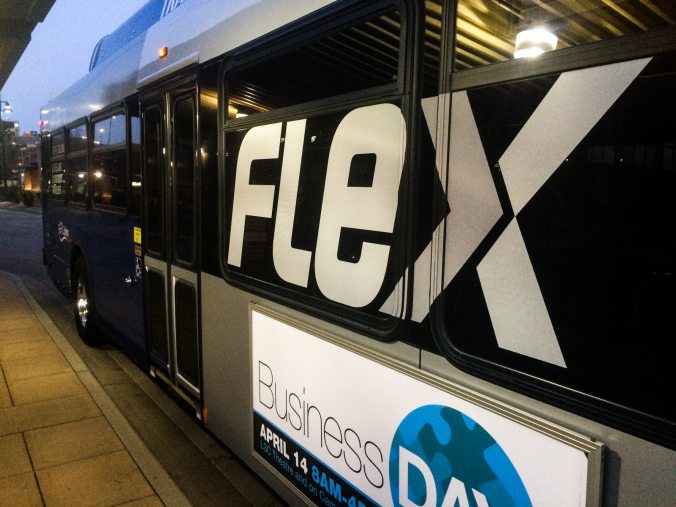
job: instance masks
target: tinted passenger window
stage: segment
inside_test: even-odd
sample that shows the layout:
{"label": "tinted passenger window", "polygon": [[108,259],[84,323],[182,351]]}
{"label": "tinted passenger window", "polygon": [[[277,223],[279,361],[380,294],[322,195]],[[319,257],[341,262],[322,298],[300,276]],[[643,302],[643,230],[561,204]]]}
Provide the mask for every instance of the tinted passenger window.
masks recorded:
{"label": "tinted passenger window", "polygon": [[131,200],[130,213],[135,216],[141,216],[141,211],[142,187],[141,165],[141,128],[140,119],[137,115],[133,117],[130,113],[131,152],[130,157],[131,195]]}
{"label": "tinted passenger window", "polygon": [[82,151],[87,149],[87,134],[86,125],[83,124],[76,127],[71,128],[69,131],[69,154],[75,152]]}
{"label": "tinted passenger window", "polygon": [[235,71],[229,80],[228,118],[235,118],[284,107],[383,85],[396,85],[399,75],[399,62],[401,19],[399,12],[394,11],[340,31],[297,49],[282,53],[260,64]]}
{"label": "tinted passenger window", "polygon": [[527,0],[516,2],[497,0],[478,1],[474,0],[459,0],[458,10],[455,58],[455,70],[462,70],[523,57],[533,57],[545,52],[592,43],[603,40],[612,39],[676,24],[676,3],[671,0],[656,0],[649,2],[638,2],[634,0],[591,0],[579,2]]}
{"label": "tinted passenger window", "polygon": [[177,100],[174,105],[173,131],[174,143],[174,178],[176,214],[175,223],[175,257],[177,261],[191,265],[195,259],[195,166],[196,162],[195,145],[195,113],[194,100],[191,96]]}
{"label": "tinted passenger window", "polygon": [[121,113],[102,120],[98,121],[94,124],[93,140],[94,147],[106,147],[118,144],[124,144],[126,140],[126,134],[125,115]]}
{"label": "tinted passenger window", "polygon": [[[402,103],[403,83],[400,72],[403,36],[401,14],[395,8],[355,22],[352,26],[323,30],[319,37],[286,51],[262,50],[255,64],[236,69],[227,77],[228,109],[225,138],[226,211],[226,244],[222,251],[227,272],[248,282],[318,306],[330,305],[334,314],[348,313],[354,320],[368,321],[375,333],[387,333],[396,326],[390,316],[401,315],[403,304],[389,302],[404,299],[398,283],[404,276],[403,224],[399,220],[399,181],[404,179],[407,133]],[[294,119],[279,120],[272,110],[294,106]]]}
{"label": "tinted passenger window", "polygon": [[127,169],[125,123],[125,114],[118,114],[96,122],[93,127],[94,137],[92,155],[92,188],[94,205],[107,206],[118,208],[127,208]]}
{"label": "tinted passenger window", "polygon": [[162,112],[159,107],[152,107],[144,111],[144,143],[146,208],[145,206],[146,247],[148,251],[160,255],[164,253],[164,226],[165,222],[164,191],[164,161],[162,127]]}
{"label": "tinted passenger window", "polygon": [[87,161],[86,156],[70,157],[68,161],[69,197],[69,200],[75,202],[86,203],[87,197],[87,184],[88,180],[87,169]]}

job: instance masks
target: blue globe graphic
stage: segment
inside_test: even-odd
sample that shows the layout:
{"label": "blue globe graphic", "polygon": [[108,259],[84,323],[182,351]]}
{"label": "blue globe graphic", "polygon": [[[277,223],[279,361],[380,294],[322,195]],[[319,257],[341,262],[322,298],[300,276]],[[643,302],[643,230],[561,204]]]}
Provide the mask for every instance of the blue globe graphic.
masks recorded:
{"label": "blue globe graphic", "polygon": [[[479,506],[472,489],[483,495],[490,507],[531,507],[532,503],[520,477],[507,455],[486,430],[469,417],[454,409],[439,405],[426,405],[413,410],[400,424],[394,436],[390,452],[389,471],[391,492],[394,505],[400,505],[399,498],[400,479],[399,475],[402,447],[422,460],[423,465],[419,466],[408,464],[407,469],[408,490],[404,494],[410,505],[427,505],[429,475],[431,471],[436,489],[437,507],[441,505],[453,478],[463,484],[470,506]],[[428,467],[428,477],[427,482],[420,469]]]}

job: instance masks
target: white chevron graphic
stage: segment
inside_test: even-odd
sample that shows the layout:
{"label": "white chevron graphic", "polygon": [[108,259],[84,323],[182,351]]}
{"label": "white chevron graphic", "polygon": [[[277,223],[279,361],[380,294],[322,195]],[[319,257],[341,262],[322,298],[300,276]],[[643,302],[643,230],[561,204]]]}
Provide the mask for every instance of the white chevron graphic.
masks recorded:
{"label": "white chevron graphic", "polygon": [[[413,313],[411,319],[421,322],[429,311],[429,305],[453,279],[501,216],[502,211],[466,92],[453,92],[450,106],[446,95],[423,100],[422,107],[437,153],[437,169],[446,189],[451,212],[437,229],[432,240],[415,264]],[[512,207],[517,215],[647,65],[651,58],[642,59],[564,73],[559,78],[499,160],[500,166]],[[516,216],[477,267],[477,271],[499,347],[561,367],[566,365],[519,226]],[[432,285],[435,273],[435,258],[442,233],[445,240],[443,259],[443,284],[436,288]],[[439,151],[445,133],[444,122],[450,122],[449,153]]]}

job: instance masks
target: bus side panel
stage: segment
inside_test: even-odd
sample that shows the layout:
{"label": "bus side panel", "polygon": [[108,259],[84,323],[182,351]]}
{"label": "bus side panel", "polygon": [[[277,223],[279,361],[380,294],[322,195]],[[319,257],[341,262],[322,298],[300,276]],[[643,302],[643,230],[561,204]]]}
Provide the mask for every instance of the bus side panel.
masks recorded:
{"label": "bus side panel", "polygon": [[[108,335],[139,364],[144,364],[146,360],[144,336],[142,286],[140,277],[141,266],[135,255],[134,244],[134,228],[139,226],[138,220],[118,214],[98,212],[64,205],[53,200],[48,205],[44,214],[45,244],[45,259],[49,275],[64,294],[71,298],[70,276],[75,255],[82,255],[87,263],[98,325]],[[131,283],[124,282],[128,276]]]}
{"label": "bus side panel", "polygon": [[143,320],[143,305],[140,257],[135,257],[134,242],[134,228],[140,226],[138,218],[103,212],[90,212],[88,222],[87,257],[96,299],[96,310],[102,328],[115,339],[119,346],[132,356],[137,363],[144,364],[146,359]]}
{"label": "bus side panel", "polygon": [[252,422],[251,377],[248,313],[250,295],[227,284],[220,278],[202,273],[201,280],[202,327],[204,394],[204,405],[208,411],[208,421],[206,427],[279,493],[288,502],[303,505],[287,488],[280,487],[280,483],[273,476],[260,462],[253,458],[251,429]]}
{"label": "bus side panel", "polygon": [[85,214],[84,210],[64,206],[62,202],[50,200],[43,213],[44,243],[44,257],[48,273],[57,287],[66,295],[70,296],[70,263],[73,247],[81,243],[81,229],[72,225],[82,221]]}

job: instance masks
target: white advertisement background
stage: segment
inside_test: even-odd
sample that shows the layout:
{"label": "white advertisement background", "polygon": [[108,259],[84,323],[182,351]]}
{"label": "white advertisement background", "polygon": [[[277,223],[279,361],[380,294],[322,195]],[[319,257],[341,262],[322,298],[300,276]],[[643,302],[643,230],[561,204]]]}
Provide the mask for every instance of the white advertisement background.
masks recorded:
{"label": "white advertisement background", "polygon": [[[414,409],[430,404],[447,406],[466,414],[486,430],[501,447],[516,469],[534,506],[579,506],[585,504],[588,461],[584,452],[527,427],[415,379],[252,309],[251,319],[252,323],[253,408],[340,475],[374,500],[384,505],[392,505],[389,481],[389,457],[392,440],[401,421]],[[259,360],[272,369],[280,402],[279,410],[283,414],[286,404],[283,400],[285,393],[296,393],[301,400],[317,407],[324,418],[334,417],[344,432],[347,427],[357,432],[363,444],[369,440],[377,444],[383,454],[383,463],[379,464],[384,477],[383,488],[374,488],[364,476],[349,470],[342,457],[335,458],[319,445],[319,431],[315,416],[310,439],[259,402]],[[440,500],[445,492],[438,492]]]}

